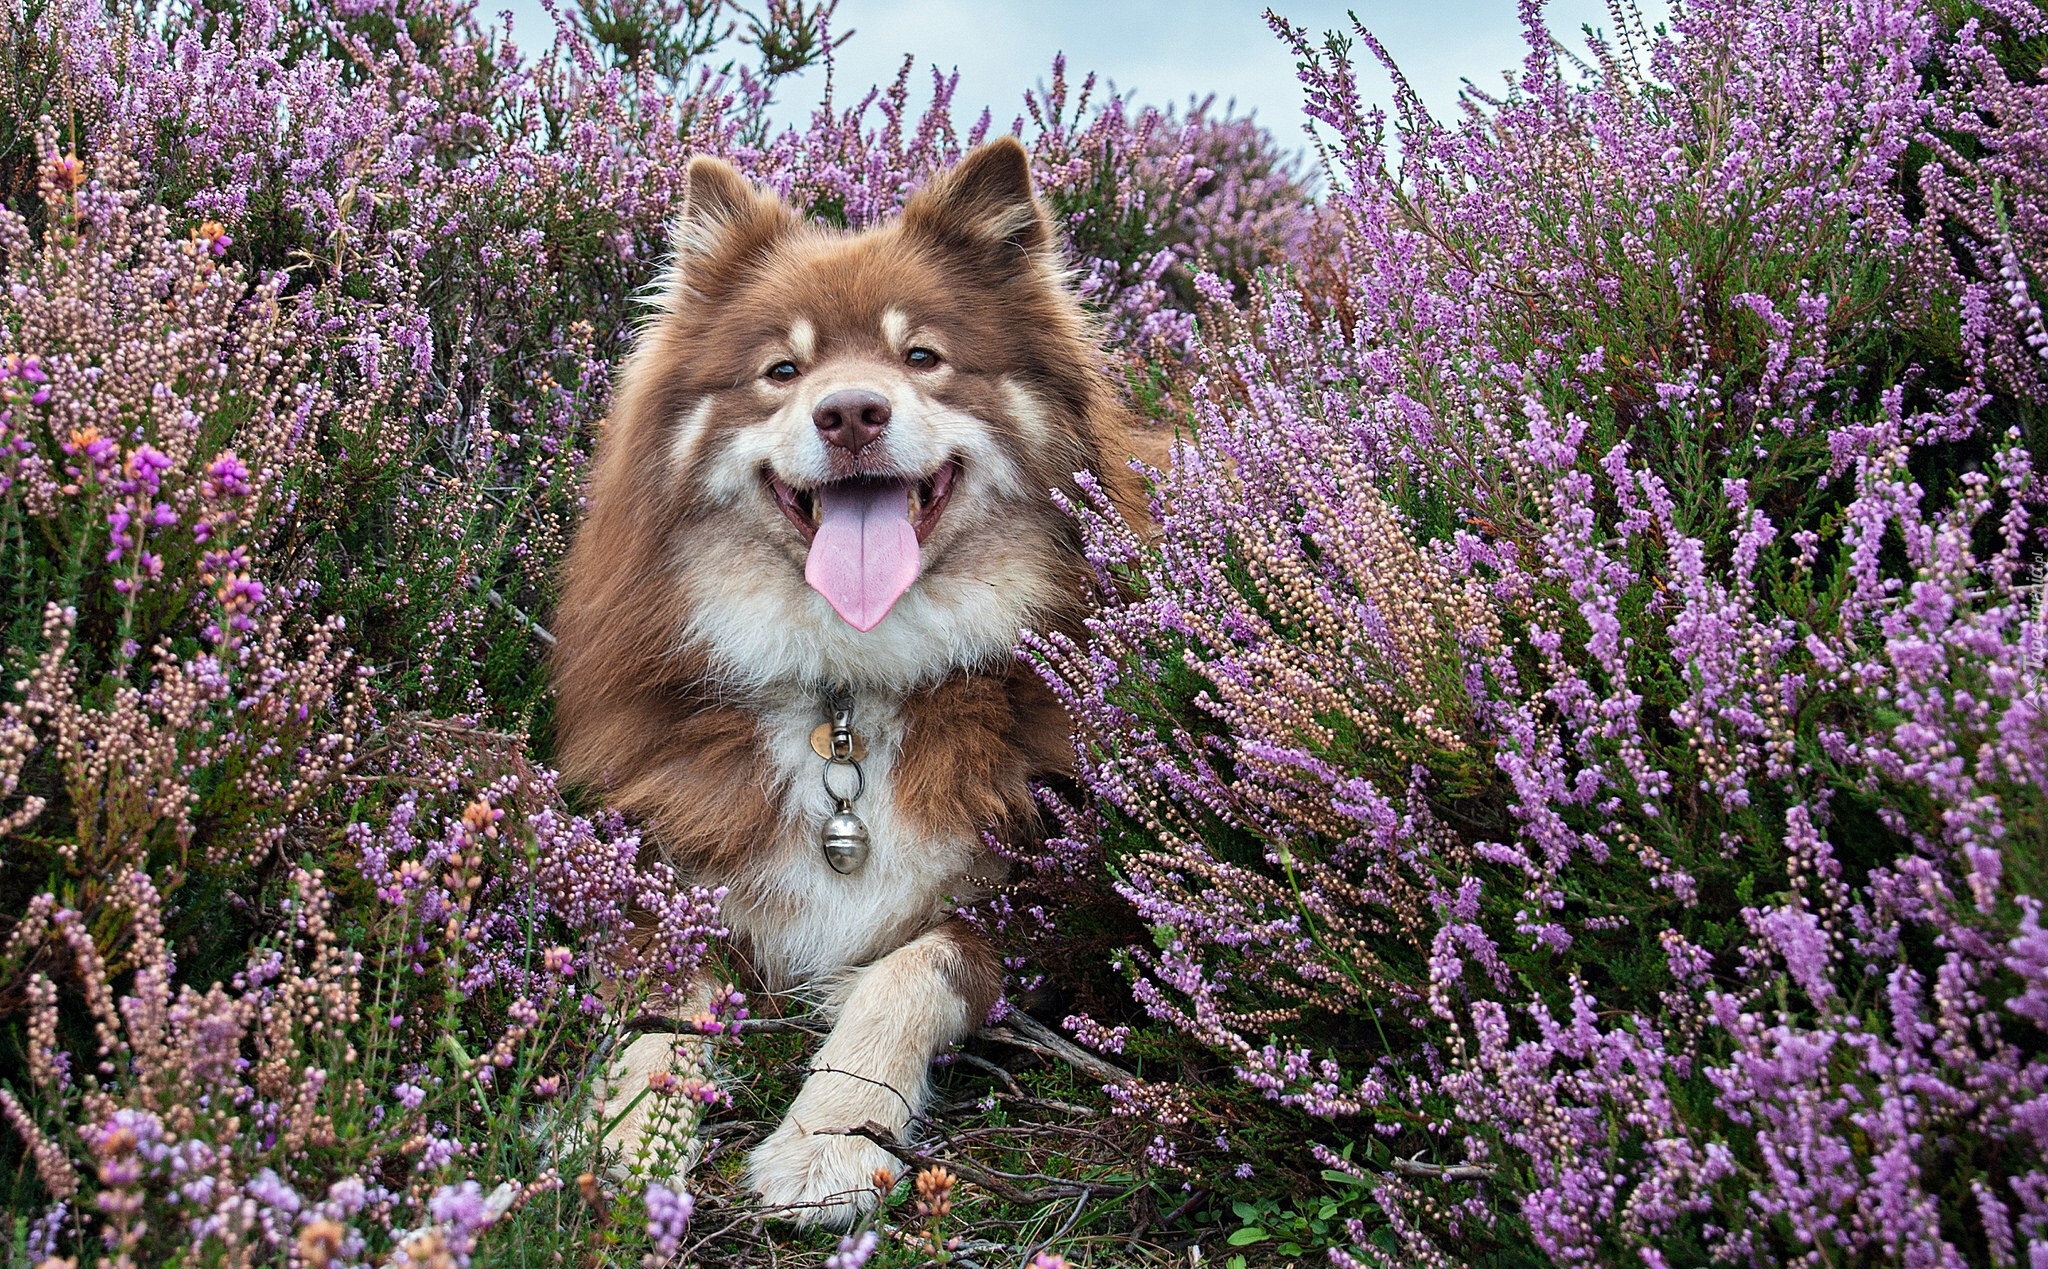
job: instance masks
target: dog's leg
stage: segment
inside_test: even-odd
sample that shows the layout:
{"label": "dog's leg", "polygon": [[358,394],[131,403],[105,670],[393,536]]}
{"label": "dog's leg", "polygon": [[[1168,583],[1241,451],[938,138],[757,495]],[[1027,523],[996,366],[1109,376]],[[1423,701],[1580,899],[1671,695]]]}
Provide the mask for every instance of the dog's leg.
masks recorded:
{"label": "dog's leg", "polygon": [[918,938],[859,972],[845,996],[833,1029],[811,1064],[811,1072],[780,1126],[750,1155],[750,1182],[762,1201],[798,1223],[845,1227],[876,1202],[874,1174],[879,1169],[894,1177],[902,1165],[883,1149],[862,1138],[834,1132],[875,1122],[901,1137],[928,1100],[930,1059],[980,1025],[999,990],[1000,972],[991,950],[977,932],[956,919]]}
{"label": "dog's leg", "polygon": [[[682,1090],[683,1082],[692,1078],[709,1081],[712,1077],[709,1038],[693,1033],[650,1032],[639,1035],[612,1058],[598,1093],[599,1128],[610,1123],[602,1138],[606,1155],[617,1158],[612,1167],[617,1173],[637,1173],[655,1181],[683,1176],[695,1162],[702,1147],[694,1128],[703,1104],[689,1099]],[[714,990],[709,978],[698,978],[686,995],[685,1018],[706,1012]]]}

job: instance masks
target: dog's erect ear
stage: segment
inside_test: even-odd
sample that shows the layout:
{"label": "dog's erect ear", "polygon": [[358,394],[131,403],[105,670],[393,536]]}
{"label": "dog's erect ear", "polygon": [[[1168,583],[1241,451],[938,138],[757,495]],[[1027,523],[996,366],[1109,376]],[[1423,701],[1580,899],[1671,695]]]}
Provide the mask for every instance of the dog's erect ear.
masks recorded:
{"label": "dog's erect ear", "polygon": [[677,287],[701,295],[713,294],[727,285],[772,242],[795,225],[795,216],[779,199],[754,187],[727,161],[706,156],[692,157],[687,168],[684,205],[670,232],[673,255],[671,296],[677,295]]}
{"label": "dog's erect ear", "polygon": [[974,149],[954,169],[938,177],[906,204],[904,215],[905,232],[945,246],[985,253],[997,248],[1008,254],[1036,255],[1048,251],[1053,241],[1052,228],[1032,191],[1028,153],[1015,138],[1004,137]]}
{"label": "dog's erect ear", "polygon": [[691,159],[686,170],[684,207],[674,227],[677,249],[710,255],[725,230],[748,219],[756,212],[760,197],[754,187],[726,160],[700,155]]}

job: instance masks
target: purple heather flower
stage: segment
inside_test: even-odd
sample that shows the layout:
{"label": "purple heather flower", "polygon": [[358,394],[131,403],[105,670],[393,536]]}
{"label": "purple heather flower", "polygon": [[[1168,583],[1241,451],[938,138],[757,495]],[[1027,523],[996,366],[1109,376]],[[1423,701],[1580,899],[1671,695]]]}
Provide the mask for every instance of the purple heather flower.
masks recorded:
{"label": "purple heather flower", "polygon": [[873,1255],[878,1245],[878,1236],[874,1230],[867,1230],[855,1235],[842,1236],[835,1251],[827,1256],[824,1269],[861,1269]]}
{"label": "purple heather flower", "polygon": [[665,1260],[675,1255],[681,1244],[694,1208],[694,1197],[685,1192],[673,1191],[658,1183],[650,1183],[644,1192],[643,1200],[647,1216],[648,1235],[654,1246],[656,1255]]}

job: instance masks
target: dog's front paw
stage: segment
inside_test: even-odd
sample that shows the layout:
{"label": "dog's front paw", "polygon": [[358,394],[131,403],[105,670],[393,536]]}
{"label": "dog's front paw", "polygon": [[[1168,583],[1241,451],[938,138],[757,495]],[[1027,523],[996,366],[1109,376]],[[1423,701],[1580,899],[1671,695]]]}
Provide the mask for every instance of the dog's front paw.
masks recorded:
{"label": "dog's front paw", "polygon": [[792,1118],[786,1119],[749,1157],[749,1184],[762,1203],[793,1223],[845,1229],[877,1204],[879,1192],[875,1175],[880,1170],[893,1180],[903,1165],[885,1150],[863,1137],[805,1130]]}
{"label": "dog's front paw", "polygon": [[611,1062],[602,1091],[600,1118],[593,1126],[601,1131],[604,1151],[615,1174],[643,1174],[652,1179],[672,1179],[686,1174],[702,1154],[702,1142],[696,1130],[702,1106],[693,1088],[703,1084],[707,1074],[708,1053],[704,1042],[696,1036],[650,1033],[639,1036]]}

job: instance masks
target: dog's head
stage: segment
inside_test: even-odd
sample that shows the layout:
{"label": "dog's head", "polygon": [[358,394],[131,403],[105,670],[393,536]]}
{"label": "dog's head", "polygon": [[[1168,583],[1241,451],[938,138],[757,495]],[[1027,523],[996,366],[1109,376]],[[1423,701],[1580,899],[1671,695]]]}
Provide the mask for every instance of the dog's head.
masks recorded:
{"label": "dog's head", "polygon": [[564,637],[646,656],[686,655],[716,679],[738,685],[829,680],[905,687],[1007,656],[1021,627],[1073,609],[1085,577],[1076,533],[1050,493],[1075,490],[1075,472],[1092,469],[1114,481],[1122,460],[1104,444],[1118,420],[1089,324],[1069,287],[1051,226],[1032,192],[1025,150],[1007,138],[980,148],[911,199],[895,223],[846,234],[805,220],[719,159],[694,159],[657,315],[627,365],[591,491],[590,517],[573,553],[563,607]]}

